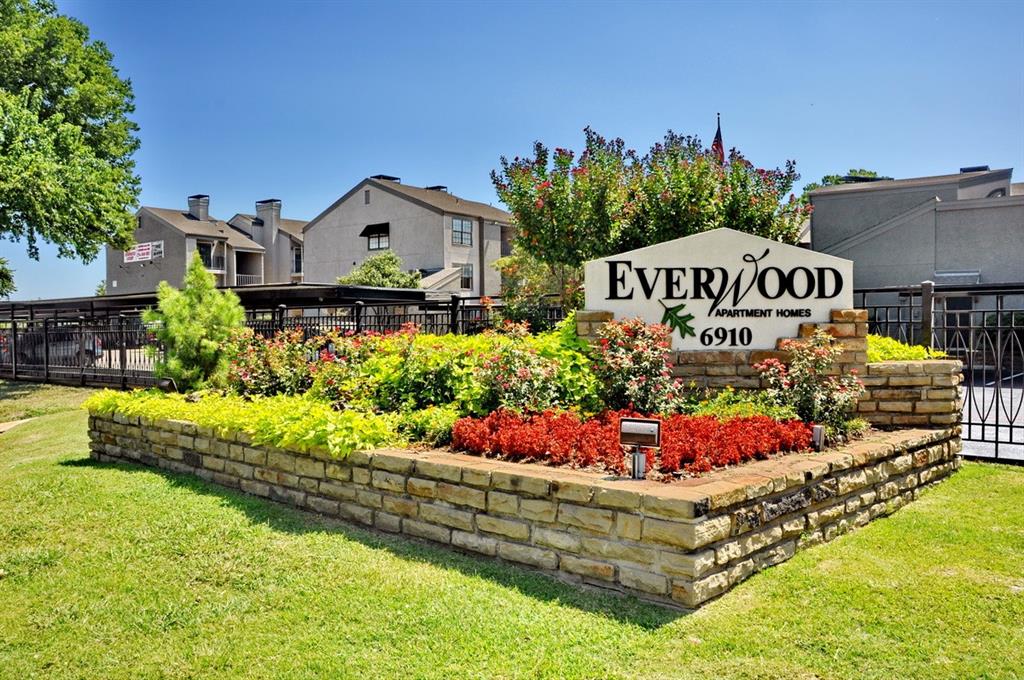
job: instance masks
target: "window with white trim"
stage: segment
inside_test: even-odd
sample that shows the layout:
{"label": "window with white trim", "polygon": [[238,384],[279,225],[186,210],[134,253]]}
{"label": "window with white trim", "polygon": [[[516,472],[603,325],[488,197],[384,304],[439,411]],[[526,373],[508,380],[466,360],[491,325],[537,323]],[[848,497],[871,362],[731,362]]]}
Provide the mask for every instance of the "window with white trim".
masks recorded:
{"label": "window with white trim", "polygon": [[460,287],[465,290],[473,289],[473,264],[463,264],[461,267]]}
{"label": "window with white trim", "polygon": [[472,245],[472,233],[473,221],[467,218],[452,217],[452,243],[456,245],[463,245],[468,246]]}

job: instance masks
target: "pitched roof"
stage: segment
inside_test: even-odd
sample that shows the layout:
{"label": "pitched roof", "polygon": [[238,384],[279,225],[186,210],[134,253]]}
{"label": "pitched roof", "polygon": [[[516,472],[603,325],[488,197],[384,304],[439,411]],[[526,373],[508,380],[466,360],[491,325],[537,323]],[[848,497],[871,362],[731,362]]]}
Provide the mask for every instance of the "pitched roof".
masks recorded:
{"label": "pitched roof", "polygon": [[391,181],[369,179],[368,182],[380,188],[399,193],[435,207],[447,213],[461,214],[493,221],[508,223],[511,219],[511,214],[487,204],[464,199],[442,190],[422,188]]}
{"label": "pitched roof", "polygon": [[914,178],[858,182],[854,182],[823,187],[814,190],[810,193],[811,197],[827,194],[916,187],[921,186],[930,186],[940,184],[958,184],[966,180],[971,180],[989,175],[1003,175],[1005,174],[1008,178],[1013,169],[1000,169],[996,170],[987,170]]}
{"label": "pitched roof", "polygon": [[371,186],[411,201],[436,212],[446,214],[463,215],[506,224],[511,224],[511,215],[505,211],[485,203],[464,199],[446,191],[412,186],[395,181],[366,178],[360,182],[316,217],[304,226],[308,230],[322,218],[365,186]]}
{"label": "pitched roof", "polygon": [[144,206],[139,210],[148,212],[183,234],[225,240],[234,248],[263,251],[263,247],[226,222],[212,218],[208,220],[199,220],[186,211]]}
{"label": "pitched roof", "polygon": [[[290,236],[300,242],[303,240],[303,229],[308,222],[304,220],[287,219],[281,218],[278,226]],[[257,218],[256,215],[242,213],[238,213],[228,222],[243,229],[250,228]],[[237,220],[242,222],[242,225],[235,224]]]}

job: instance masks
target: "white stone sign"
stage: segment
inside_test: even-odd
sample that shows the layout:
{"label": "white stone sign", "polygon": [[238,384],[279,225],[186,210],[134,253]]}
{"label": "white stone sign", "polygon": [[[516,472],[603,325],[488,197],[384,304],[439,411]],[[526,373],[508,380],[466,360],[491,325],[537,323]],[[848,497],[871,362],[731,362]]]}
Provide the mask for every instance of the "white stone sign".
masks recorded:
{"label": "white stone sign", "polygon": [[726,228],[721,228],[585,263],[585,309],[612,312],[617,319],[639,317],[650,323],[666,323],[672,327],[673,350],[734,349],[774,349],[778,338],[796,337],[800,322],[829,322],[831,309],[847,309],[853,306],[853,262]]}

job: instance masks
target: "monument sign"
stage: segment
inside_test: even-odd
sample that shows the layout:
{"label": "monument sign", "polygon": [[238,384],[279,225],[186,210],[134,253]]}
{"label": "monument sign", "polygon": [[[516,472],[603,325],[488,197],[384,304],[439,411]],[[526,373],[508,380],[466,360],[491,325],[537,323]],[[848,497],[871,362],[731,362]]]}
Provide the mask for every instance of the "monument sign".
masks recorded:
{"label": "monument sign", "polygon": [[774,349],[778,337],[796,337],[800,322],[829,322],[831,309],[847,309],[853,306],[852,261],[724,228],[709,231],[585,263],[585,309],[612,312],[617,319],[639,317],[650,323],[661,322],[671,326],[674,350],[736,349]]}

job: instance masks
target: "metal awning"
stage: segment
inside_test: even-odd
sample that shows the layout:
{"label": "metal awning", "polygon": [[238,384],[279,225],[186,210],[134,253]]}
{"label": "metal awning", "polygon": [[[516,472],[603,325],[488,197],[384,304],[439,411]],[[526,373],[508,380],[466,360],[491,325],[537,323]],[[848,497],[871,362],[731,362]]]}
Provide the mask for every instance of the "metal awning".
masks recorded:
{"label": "metal awning", "polygon": [[389,222],[373,224],[368,225],[360,232],[359,237],[364,237],[384,235],[389,235]]}

